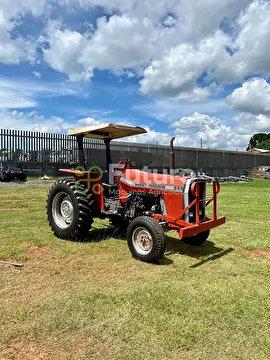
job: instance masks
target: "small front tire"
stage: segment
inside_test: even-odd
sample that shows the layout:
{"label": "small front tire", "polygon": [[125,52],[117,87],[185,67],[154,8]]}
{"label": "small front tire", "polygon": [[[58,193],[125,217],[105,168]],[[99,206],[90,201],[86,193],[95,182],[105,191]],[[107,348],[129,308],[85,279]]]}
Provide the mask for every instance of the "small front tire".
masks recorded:
{"label": "small front tire", "polygon": [[140,216],[140,217],[133,219],[130,223],[127,230],[127,239],[128,245],[133,257],[144,262],[155,263],[159,262],[163,257],[165,250],[165,237],[164,232],[160,225],[153,219],[149,217],[145,216]]}

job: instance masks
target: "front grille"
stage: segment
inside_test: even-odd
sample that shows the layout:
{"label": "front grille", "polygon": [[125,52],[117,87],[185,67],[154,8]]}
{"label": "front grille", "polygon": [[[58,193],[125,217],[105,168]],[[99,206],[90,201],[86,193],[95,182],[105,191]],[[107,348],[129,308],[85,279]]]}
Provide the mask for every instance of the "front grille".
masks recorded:
{"label": "front grille", "polygon": [[[195,181],[197,187],[198,185],[199,187],[199,199],[201,200],[205,200],[206,194],[206,182],[199,180],[201,181]],[[191,223],[195,223],[196,219],[196,204],[194,204],[189,210],[189,222]],[[203,220],[205,217],[205,201],[200,201],[199,204],[199,220]],[[190,190],[189,195],[189,205],[195,198],[195,197]]]}

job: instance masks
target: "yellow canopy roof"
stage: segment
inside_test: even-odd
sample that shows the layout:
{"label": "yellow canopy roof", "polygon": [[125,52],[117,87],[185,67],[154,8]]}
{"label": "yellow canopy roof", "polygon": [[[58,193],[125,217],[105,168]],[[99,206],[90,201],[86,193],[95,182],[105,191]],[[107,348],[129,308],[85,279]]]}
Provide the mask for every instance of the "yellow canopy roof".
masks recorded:
{"label": "yellow canopy roof", "polygon": [[131,126],[116,124],[106,123],[108,124],[102,124],[91,126],[76,128],[71,128],[68,133],[68,135],[73,136],[84,135],[84,137],[104,140],[107,139],[114,139],[140,134],[148,132],[143,128],[135,126]]}

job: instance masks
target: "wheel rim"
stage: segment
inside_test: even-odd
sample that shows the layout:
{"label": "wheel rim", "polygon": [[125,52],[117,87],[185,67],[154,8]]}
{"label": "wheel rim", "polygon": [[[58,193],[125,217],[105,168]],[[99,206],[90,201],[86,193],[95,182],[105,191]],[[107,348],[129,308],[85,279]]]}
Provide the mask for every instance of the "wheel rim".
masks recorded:
{"label": "wheel rim", "polygon": [[74,218],[74,209],[72,201],[70,197],[64,192],[60,192],[55,195],[55,196],[52,203],[52,213],[55,223],[59,228],[64,229],[68,227],[70,225]]}
{"label": "wheel rim", "polygon": [[143,227],[139,227],[134,230],[134,231],[132,235],[132,242],[136,252],[142,255],[146,255],[150,253],[153,247],[153,242],[152,237],[148,230]]}

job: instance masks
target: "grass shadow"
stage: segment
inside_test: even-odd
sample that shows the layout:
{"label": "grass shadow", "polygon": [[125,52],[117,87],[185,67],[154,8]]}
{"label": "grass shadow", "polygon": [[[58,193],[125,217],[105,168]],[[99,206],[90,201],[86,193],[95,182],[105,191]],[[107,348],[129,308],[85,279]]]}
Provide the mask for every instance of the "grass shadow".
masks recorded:
{"label": "grass shadow", "polygon": [[93,226],[86,237],[80,242],[92,242],[94,243],[102,241],[111,239],[112,238],[122,240],[126,240],[126,230],[128,230],[124,227],[118,227],[111,225],[106,225],[108,226],[101,227],[97,227]]}
{"label": "grass shadow", "polygon": [[[225,248],[218,247],[211,241],[207,241],[199,246],[192,246],[187,244],[176,238],[166,234],[166,251],[164,257],[158,265],[169,265],[173,263],[173,261],[169,256],[173,254],[178,254],[191,257],[199,260],[199,262],[191,266],[191,268],[195,268],[200,266],[210,261],[216,260],[228,254],[234,250],[233,248],[223,249]],[[93,226],[88,235],[84,240],[81,240],[81,242],[91,242],[95,243],[106,240],[112,239],[112,238],[124,241],[126,241],[126,227],[122,226],[114,226],[110,224],[106,224],[106,226]]]}
{"label": "grass shadow", "polygon": [[195,246],[189,245],[176,238],[166,235],[167,250],[165,255],[178,254],[188,256],[200,260],[199,262],[190,267],[194,268],[198,267],[210,261],[216,260],[234,251],[234,249],[232,248],[225,249],[217,246],[211,241],[207,241],[199,246]]}
{"label": "grass shadow", "polygon": [[219,253],[213,255],[207,258],[201,260],[197,263],[191,266],[191,268],[196,268],[210,261],[213,261],[218,259],[234,251],[234,248],[229,248],[224,250]]}

